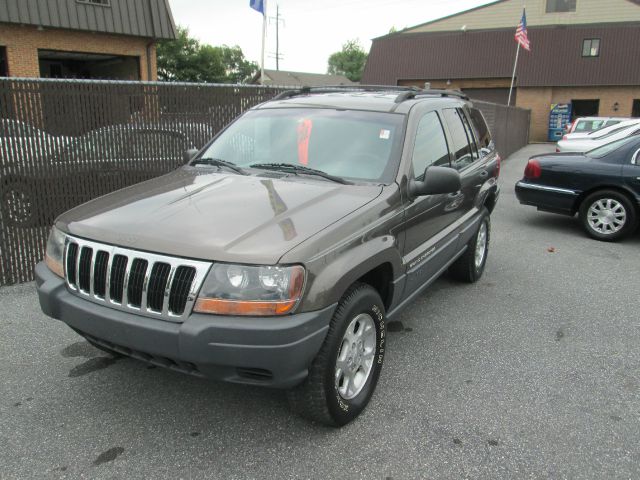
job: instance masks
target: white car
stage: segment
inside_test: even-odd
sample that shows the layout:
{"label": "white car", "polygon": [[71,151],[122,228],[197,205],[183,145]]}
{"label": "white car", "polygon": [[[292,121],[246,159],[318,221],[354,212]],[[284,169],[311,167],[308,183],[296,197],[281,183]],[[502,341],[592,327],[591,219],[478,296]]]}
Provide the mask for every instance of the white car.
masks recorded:
{"label": "white car", "polygon": [[566,126],[566,130],[567,134],[580,133],[587,133],[607,127],[611,126],[626,120],[630,120],[630,118],[616,117],[581,117],[574,120],[574,121]]}
{"label": "white car", "polygon": [[640,118],[615,125],[599,130],[593,132],[584,136],[576,137],[569,139],[564,139],[557,142],[556,152],[586,152],[616,140],[640,134]]}
{"label": "white car", "polygon": [[634,119],[626,119],[622,121],[617,122],[605,127],[600,128],[600,129],[588,132],[576,132],[567,134],[562,137],[562,140],[571,140],[589,138],[595,138],[599,136],[611,133],[615,131],[619,131],[629,126],[634,125],[640,123],[640,118],[636,118]]}

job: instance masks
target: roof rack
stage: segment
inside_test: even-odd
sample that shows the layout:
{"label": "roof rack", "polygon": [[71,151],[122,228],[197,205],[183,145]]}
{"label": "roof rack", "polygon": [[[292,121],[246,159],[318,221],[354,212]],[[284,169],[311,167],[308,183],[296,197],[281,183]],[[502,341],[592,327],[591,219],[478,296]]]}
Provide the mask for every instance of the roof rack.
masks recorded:
{"label": "roof rack", "polygon": [[401,103],[406,100],[422,96],[456,97],[468,100],[468,96],[460,91],[440,89],[422,89],[415,87],[399,86],[377,85],[329,85],[331,86],[313,87],[303,87],[299,89],[289,90],[282,92],[273,98],[273,100],[282,100],[300,95],[329,93],[340,92],[400,92],[394,100],[395,103]]}
{"label": "roof rack", "polygon": [[379,85],[327,85],[329,86],[315,87],[310,87],[306,86],[299,89],[289,90],[282,92],[273,98],[273,100],[280,100],[300,95],[304,95],[314,93],[323,94],[321,93],[348,92],[374,92],[378,91],[399,92],[407,93],[410,92],[420,92],[420,89],[414,87]]}

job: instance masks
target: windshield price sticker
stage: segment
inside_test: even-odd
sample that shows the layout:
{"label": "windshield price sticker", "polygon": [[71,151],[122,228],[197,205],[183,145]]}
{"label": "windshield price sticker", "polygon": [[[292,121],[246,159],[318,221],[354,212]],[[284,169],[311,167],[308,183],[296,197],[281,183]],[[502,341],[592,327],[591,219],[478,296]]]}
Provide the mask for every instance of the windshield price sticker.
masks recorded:
{"label": "windshield price sticker", "polygon": [[388,140],[390,137],[391,132],[387,129],[381,129],[380,131],[379,138],[381,139]]}

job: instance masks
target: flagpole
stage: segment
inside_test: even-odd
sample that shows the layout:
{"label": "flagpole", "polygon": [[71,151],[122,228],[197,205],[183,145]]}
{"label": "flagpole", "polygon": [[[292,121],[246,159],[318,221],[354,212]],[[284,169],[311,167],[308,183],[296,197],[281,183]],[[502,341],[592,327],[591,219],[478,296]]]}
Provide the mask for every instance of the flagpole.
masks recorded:
{"label": "flagpole", "polygon": [[519,54],[520,46],[520,42],[517,43],[517,48],[513,71],[509,93],[508,102],[507,106],[510,106],[515,77],[517,66]]}
{"label": "flagpole", "polygon": [[261,85],[264,85],[265,77],[264,69],[265,47],[266,32],[267,20],[267,2],[268,1],[264,0],[263,7],[263,19],[262,38],[261,61],[261,79],[260,81]]}

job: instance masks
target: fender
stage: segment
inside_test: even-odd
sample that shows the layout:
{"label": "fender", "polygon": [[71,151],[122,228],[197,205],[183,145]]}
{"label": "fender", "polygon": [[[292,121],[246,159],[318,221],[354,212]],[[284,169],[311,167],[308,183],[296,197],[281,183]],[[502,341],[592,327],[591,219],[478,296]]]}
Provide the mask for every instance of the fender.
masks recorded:
{"label": "fender", "polygon": [[384,264],[390,264],[392,276],[389,280],[390,284],[392,303],[396,302],[401,292],[401,288],[394,288],[394,280],[401,278],[403,274],[402,260],[397,245],[397,239],[391,235],[383,235],[370,239],[360,238],[317,260],[309,271],[319,272],[312,278],[308,278],[304,302],[301,310],[316,310],[338,302],[350,285],[369,272]]}

